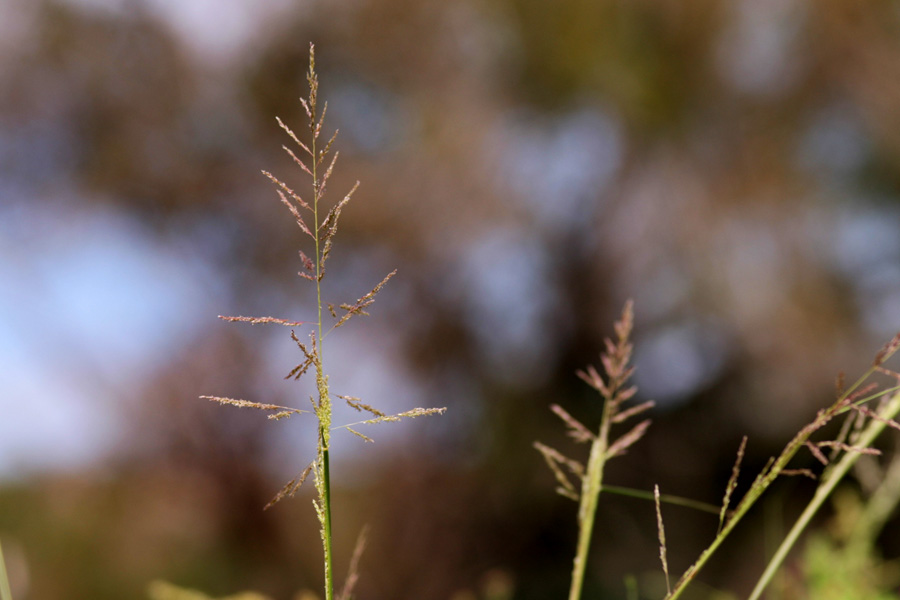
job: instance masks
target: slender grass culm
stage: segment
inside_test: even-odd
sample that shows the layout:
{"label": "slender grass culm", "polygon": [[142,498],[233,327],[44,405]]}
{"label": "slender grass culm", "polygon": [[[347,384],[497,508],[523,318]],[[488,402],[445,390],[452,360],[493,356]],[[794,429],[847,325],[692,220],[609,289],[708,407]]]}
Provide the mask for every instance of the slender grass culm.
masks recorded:
{"label": "slender grass culm", "polygon": [[[558,405],[552,405],[551,409],[566,424],[568,435],[578,443],[592,443],[586,468],[580,463],[539,442],[534,444],[553,472],[559,484],[557,491],[564,496],[579,502],[578,521],[579,533],[568,600],[580,600],[599,496],[603,488],[603,474],[607,460],[622,454],[643,436],[650,424],[650,420],[643,420],[615,441],[610,443],[611,425],[620,423],[652,407],[653,402],[645,402],[624,410],[621,406],[636,394],[635,386],[626,387],[634,369],[629,365],[633,347],[630,338],[633,325],[633,308],[630,300],[625,306],[621,318],[614,325],[616,340],[606,339],[606,350],[600,357],[606,376],[606,382],[593,365],[577,374],[598,392],[603,400],[601,421],[596,434]],[[572,482],[566,471],[580,480],[580,491]],[[659,501],[658,489],[654,497]]]}
{"label": "slender grass culm", "polygon": [[[900,412],[900,385],[882,388],[868,379],[879,373],[900,382],[900,374],[885,367],[885,362],[900,349],[900,333],[878,353],[869,369],[847,389],[840,379],[836,401],[822,410],[788,442],[779,456],[772,457],[734,508],[731,504],[747,445],[747,437],[742,438],[721,505],[717,506],[660,493],[657,485],[652,492],[609,486],[603,483],[604,468],[609,459],[622,454],[645,434],[651,421],[643,420],[615,441],[610,441],[611,427],[653,407],[650,401],[622,410],[622,404],[635,395],[636,387],[626,386],[634,368],[629,365],[632,352],[631,336],[633,321],[632,305],[629,301],[615,326],[616,340],[605,339],[606,350],[601,356],[605,379],[593,366],[577,374],[599,393],[604,403],[599,427],[596,434],[556,404],[550,408],[565,423],[569,437],[580,443],[591,442],[587,467],[540,443],[535,444],[556,477],[559,493],[578,502],[578,539],[568,600],[581,600],[595,516],[601,491],[654,501],[660,547],[659,555],[666,584],[665,600],[679,599],[708,561],[764,492],[782,475],[802,475],[819,480],[818,489],[771,559],[748,599],[758,600],[817,511],[861,456],[881,454],[872,444],[885,428],[900,429],[897,417]],[[718,528],[716,536],[695,562],[673,583],[670,579],[667,557],[668,552],[661,508],[662,502],[694,508],[718,516]],[[790,464],[798,452],[805,449],[824,467],[820,475],[807,468],[793,468]],[[834,419],[844,415],[846,421],[835,439],[816,441],[811,439]],[[891,496],[879,501],[890,508],[897,503],[888,489],[882,495]],[[883,508],[873,519],[875,532],[889,508]],[[637,596],[636,583],[631,582],[629,597]],[[866,548],[872,544],[871,538],[858,543]],[[882,403],[876,407],[869,407],[876,399]],[[580,481],[580,490],[571,480]]]}
{"label": "slender grass culm", "polygon": [[[295,329],[307,324],[315,325],[305,342],[292,329],[291,337],[302,353],[302,361],[287,374],[286,379],[297,380],[312,368],[315,375],[316,396],[309,399],[318,424],[316,457],[297,477],[286,484],[265,508],[269,508],[283,498],[294,495],[309,474],[313,473],[317,495],[313,502],[320,525],[324,556],[325,600],[335,599],[332,538],[333,527],[330,452],[332,430],[345,429],[368,442],[373,440],[353,427],[442,413],[446,408],[417,408],[390,416],[352,396],[336,395],[351,407],[368,417],[358,422],[334,427],[332,423],[333,398],[324,364],[324,343],[328,335],[354,317],[369,314],[365,311],[374,301],[375,297],[396,271],[390,273],[372,289],[354,302],[336,305],[323,302],[322,283],[341,213],[358,187],[358,181],[343,198],[326,210],[324,200],[327,183],[333,172],[339,153],[331,151],[337,131],[322,145],[322,132],[327,103],[318,111],[318,79],[315,68],[314,46],[310,43],[308,79],[309,97],[300,100],[307,115],[309,136],[305,144],[280,118],[278,124],[296,145],[295,150],[283,145],[284,150],[311,180],[311,193],[307,200],[269,172],[262,173],[276,185],[279,198],[290,212],[303,235],[311,240],[312,258],[300,250],[302,269],[298,274],[315,285],[317,314],[316,321],[293,321],[271,317],[219,317],[227,321],[277,324]],[[216,396],[202,396],[202,398],[224,404],[269,412],[268,418],[279,421],[308,411],[295,408]],[[356,569],[363,543],[363,537],[353,558],[347,581],[338,599],[348,600],[357,579]],[[324,309],[329,313],[323,317]]]}
{"label": "slender grass culm", "polygon": [[12,600],[12,596],[2,550],[0,546],[0,600]]}
{"label": "slender grass culm", "polygon": [[[707,562],[759,498],[782,475],[800,475],[818,479],[819,485],[812,499],[785,538],[760,577],[749,598],[757,600],[771,581],[792,547],[817,511],[862,454],[877,455],[881,453],[872,445],[886,427],[900,429],[900,424],[895,420],[900,411],[900,385],[881,389],[876,382],[867,382],[876,372],[900,381],[900,374],[886,368],[883,364],[900,349],[900,333],[878,353],[869,369],[848,388],[844,389],[840,380],[837,398],[831,405],[818,411],[814,419],[797,433],[787,444],[779,456],[770,458],[734,510],[729,510],[729,502],[746,444],[746,438],[742,441],[731,480],[727,487],[721,513],[719,532],[693,565],[688,568],[664,599],[675,600],[681,596]],[[808,450],[825,468],[818,476],[809,469],[790,468],[790,462],[803,449]],[[846,414],[844,424],[835,440],[812,441],[812,437],[834,419]],[[875,400],[881,401],[881,405],[873,409],[868,406]]]}

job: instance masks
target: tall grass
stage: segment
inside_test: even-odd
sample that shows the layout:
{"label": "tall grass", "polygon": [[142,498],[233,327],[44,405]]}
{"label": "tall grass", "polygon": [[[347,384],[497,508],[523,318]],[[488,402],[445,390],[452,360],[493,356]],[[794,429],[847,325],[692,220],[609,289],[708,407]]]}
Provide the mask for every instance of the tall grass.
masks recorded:
{"label": "tall grass", "polygon": [[[275,184],[279,200],[289,211],[312,252],[312,257],[300,250],[301,269],[297,274],[315,286],[316,298],[316,321],[298,321],[269,317],[220,316],[222,320],[255,324],[275,324],[291,328],[291,337],[301,352],[302,360],[287,374],[286,379],[298,380],[312,368],[315,377],[316,397],[310,397],[311,411],[295,408],[218,396],[201,397],[221,404],[267,411],[269,419],[281,420],[312,411],[318,421],[316,457],[302,472],[282,488],[265,508],[269,508],[282,499],[295,494],[311,472],[314,478],[317,495],[313,502],[320,525],[324,560],[324,600],[335,600],[331,471],[330,454],[333,430],[343,429],[369,442],[373,439],[359,430],[362,426],[445,412],[446,408],[417,408],[397,414],[389,415],[353,396],[332,394],[330,378],[325,368],[324,349],[326,338],[353,318],[366,315],[376,296],[397,272],[393,271],[354,302],[335,304],[324,301],[322,283],[326,274],[326,262],[330,255],[342,212],[359,186],[358,181],[341,200],[327,207],[325,201],[327,184],[333,173],[339,154],[332,150],[338,131],[326,139],[322,137],[327,101],[320,109],[318,99],[319,84],[315,66],[314,46],[310,43],[307,98],[300,100],[307,117],[306,142],[278,117],[277,123],[295,145],[282,148],[310,180],[309,195],[305,198],[268,171],[262,173]],[[336,397],[366,417],[357,422],[338,426],[332,425],[333,403]],[[351,562],[351,570],[338,600],[348,600],[357,577],[356,571],[363,544],[361,540]],[[302,340],[296,329],[305,325],[314,326]]]}
{"label": "tall grass", "polygon": [[[599,424],[591,429],[557,404],[550,407],[575,442],[589,445],[585,464],[539,442],[534,444],[556,477],[558,493],[578,503],[577,518],[578,533],[568,600],[581,600],[588,566],[600,493],[609,492],[654,501],[659,544],[659,556],[666,582],[665,600],[679,599],[761,496],[782,476],[797,475],[818,479],[818,489],[762,573],[749,598],[758,600],[811,520],[861,456],[879,454],[873,444],[886,427],[900,429],[896,417],[900,411],[900,385],[881,389],[869,379],[880,373],[900,380],[900,376],[883,365],[900,347],[899,334],[875,358],[870,368],[853,385],[839,391],[835,401],[817,413],[756,476],[752,485],[735,506],[731,506],[748,442],[746,436],[740,441],[731,475],[718,506],[659,492],[658,485],[651,491],[616,487],[604,482],[607,462],[623,454],[649,432],[650,419],[644,419],[616,434],[620,426],[653,407],[652,401],[629,406],[638,389],[629,383],[634,370],[632,356],[633,304],[629,301],[614,326],[614,337],[606,339],[599,369],[591,365],[577,374],[598,393],[602,408]],[[314,374],[316,395],[310,398],[310,410],[218,396],[202,396],[217,403],[266,411],[269,419],[280,420],[311,412],[317,420],[316,456],[297,477],[288,482],[265,508],[295,494],[306,478],[312,473],[317,493],[313,503],[320,525],[323,551],[325,600],[349,600],[358,578],[358,565],[365,541],[362,535],[350,561],[349,573],[341,594],[335,594],[331,468],[332,432],[343,429],[367,441],[373,441],[359,429],[367,425],[444,412],[444,408],[415,409],[391,416],[355,397],[333,394],[325,365],[324,348],[327,337],[355,317],[365,315],[379,292],[397,272],[393,271],[355,301],[335,305],[324,300],[323,280],[342,212],[359,186],[358,181],[340,201],[326,205],[326,188],[340,154],[331,151],[338,132],[326,139],[322,136],[327,103],[319,107],[314,47],[310,45],[307,98],[301,100],[307,119],[305,136],[299,136],[279,118],[276,122],[294,144],[282,148],[311,182],[305,198],[271,173],[262,172],[274,184],[281,203],[288,209],[312,255],[299,251],[301,267],[298,275],[315,286],[315,320],[299,321],[270,317],[221,316],[226,321],[281,325],[291,328],[290,336],[301,352],[301,359],[285,378],[297,380],[310,371]],[[661,504],[670,503],[701,509],[718,517],[718,529],[712,541],[691,566],[672,583],[668,563],[669,554]],[[885,485],[876,500],[881,508],[871,513],[869,532],[885,522],[885,511],[898,503],[900,484]],[[365,416],[359,422],[336,426],[332,424],[333,403],[338,398]],[[797,453],[807,451],[823,465],[819,473],[792,465]],[[835,439],[819,439],[826,425],[841,417],[845,423]],[[871,548],[872,534],[854,541],[858,547]],[[628,598],[638,597],[636,579],[628,586]],[[0,600],[9,600],[8,586],[0,588]],[[297,335],[297,329],[309,326],[306,335]],[[0,584],[5,579],[0,555]],[[900,468],[894,478],[900,482]]]}
{"label": "tall grass", "polygon": [[[627,385],[634,369],[629,365],[633,348],[630,338],[633,324],[632,303],[628,302],[620,319],[615,325],[616,340],[606,339],[606,352],[600,357],[606,376],[606,381],[593,366],[579,372],[579,376],[598,392],[603,402],[601,421],[596,434],[558,405],[552,405],[551,409],[566,425],[568,435],[578,443],[591,443],[587,467],[538,441],[534,445],[542,455],[559,483],[557,492],[579,503],[578,517],[579,533],[568,600],[578,600],[581,596],[599,496],[603,486],[604,469],[608,460],[622,454],[643,436],[650,424],[650,420],[643,420],[615,441],[610,441],[611,427],[653,407],[653,402],[646,402],[623,411],[621,406],[636,394],[636,387]],[[570,481],[570,475],[580,479],[580,490]]]}
{"label": "tall grass", "polygon": [[[900,349],[900,333],[878,353],[869,369],[847,389],[840,389],[836,399],[831,405],[818,411],[814,419],[793,437],[778,456],[770,459],[736,507],[731,509],[731,498],[736,486],[747,442],[746,437],[741,441],[731,476],[726,486],[721,507],[711,510],[719,515],[719,530],[710,544],[671,587],[665,533],[660,505],[664,498],[656,486],[652,493],[603,486],[603,472],[606,461],[621,454],[645,434],[650,422],[646,419],[610,444],[610,427],[652,407],[651,401],[623,410],[621,405],[635,395],[637,388],[625,386],[634,369],[628,365],[633,350],[629,340],[633,323],[632,305],[629,301],[615,326],[616,340],[606,339],[606,351],[600,356],[605,378],[592,366],[578,375],[599,392],[604,404],[599,427],[596,434],[555,404],[550,408],[564,421],[569,436],[579,443],[591,442],[587,467],[540,443],[535,444],[552,470],[559,484],[558,493],[579,502],[578,523],[579,533],[568,600],[580,600],[600,491],[612,491],[655,501],[661,560],[667,587],[666,600],[675,600],[681,596],[755,503],[779,477],[791,475],[807,476],[819,481],[818,487],[803,513],[795,522],[757,581],[748,600],[758,600],[815,514],[861,456],[881,454],[873,444],[886,427],[900,429],[900,424],[895,419],[900,412],[900,385],[879,389],[879,385],[868,380],[879,372],[900,382],[900,374],[885,368],[884,363]],[[880,488],[880,494],[873,498],[881,508],[872,516],[870,530],[886,520],[885,513],[896,505],[900,491],[899,484]],[[793,468],[790,463],[801,450],[807,450],[824,466],[820,475],[807,468]],[[814,441],[813,437],[842,414],[845,420],[837,438]],[[709,506],[675,497],[670,499],[677,503],[709,511]],[[581,482],[578,490],[571,480],[571,475]],[[865,539],[870,547],[873,538],[871,532]],[[871,407],[877,399],[881,405]],[[896,477],[900,481],[899,466]]]}

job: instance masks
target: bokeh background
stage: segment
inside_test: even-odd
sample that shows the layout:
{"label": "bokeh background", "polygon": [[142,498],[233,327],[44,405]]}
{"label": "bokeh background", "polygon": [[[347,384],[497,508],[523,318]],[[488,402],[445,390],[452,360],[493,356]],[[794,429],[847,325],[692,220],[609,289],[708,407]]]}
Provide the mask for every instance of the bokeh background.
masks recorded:
{"label": "bokeh background", "polygon": [[[900,15],[895,2],[838,0],[461,0],[453,3],[404,0],[0,0],[0,531],[17,600],[140,599],[155,578],[221,595],[252,588],[281,600],[321,585],[321,552],[308,490],[264,513],[269,498],[312,459],[314,431],[304,418],[279,422],[198,399],[202,393],[303,407],[308,387],[281,379],[299,359],[284,328],[223,323],[218,314],[272,315],[299,320],[314,318],[314,294],[296,274],[301,237],[260,168],[300,185],[274,116],[301,130],[308,43],[316,42],[322,98],[329,101],[328,128],[340,128],[341,159],[329,189],[337,197],[359,179],[363,185],[344,214],[326,282],[327,301],[353,301],[397,267],[368,319],[357,319],[330,339],[327,360],[334,390],[390,410],[446,405],[445,416],[377,427],[373,446],[349,435],[335,437],[336,548],[339,571],[345,569],[360,527],[372,525],[358,595],[364,599],[476,598],[484,586],[522,600],[565,597],[576,533],[574,504],[560,496],[532,442],[538,438],[580,458],[547,406],[554,402],[594,424],[600,404],[574,371],[595,361],[626,298],[635,299],[638,398],[658,401],[646,439],[610,467],[608,482],[719,502],[742,435],[748,434],[747,479],[833,396],[835,374],[858,375],[900,324]],[[633,574],[647,597],[661,597],[653,504],[604,495],[589,573],[589,598],[624,598],[624,576]],[[698,598],[717,588],[745,594],[813,484],[790,479],[780,483],[702,575]],[[715,534],[716,517],[666,506],[670,568],[682,571]],[[883,538],[886,557],[900,554],[894,521]]]}

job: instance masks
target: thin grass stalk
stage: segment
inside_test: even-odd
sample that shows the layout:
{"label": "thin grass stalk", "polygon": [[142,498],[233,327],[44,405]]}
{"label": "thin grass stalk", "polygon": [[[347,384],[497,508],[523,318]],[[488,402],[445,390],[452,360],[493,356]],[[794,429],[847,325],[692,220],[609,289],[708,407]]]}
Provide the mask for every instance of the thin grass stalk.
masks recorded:
{"label": "thin grass stalk", "polygon": [[[769,584],[803,531],[824,502],[831,494],[836,486],[860,457],[860,452],[847,452],[817,489],[812,500],[795,523],[768,564],[764,572],[747,600],[758,600],[765,589]],[[856,445],[863,448],[869,448],[887,425],[884,421],[872,419],[860,436]],[[900,394],[896,394],[879,414],[880,418],[886,420],[891,420],[900,413]]]}
{"label": "thin grass stalk", "polygon": [[[812,432],[807,433],[801,432],[786,447],[776,460],[760,474],[756,481],[735,509],[733,514],[707,549],[702,552],[695,563],[686,570],[670,594],[664,600],[675,600],[679,598],[711,557],[749,510],[781,473],[790,461],[805,444]],[[828,409],[832,417],[843,413],[852,408],[843,406],[844,401],[874,373],[878,370],[878,365],[896,352],[897,346],[889,345],[889,351],[883,351],[876,360],[876,364],[869,368],[856,382],[843,392],[837,401]]]}
{"label": "thin grass stalk", "polygon": [[9,583],[2,550],[2,546],[0,546],[0,600],[12,600],[12,595]]}
{"label": "thin grass stalk", "polygon": [[[313,214],[314,228],[317,307],[317,330],[319,358],[316,362],[317,387],[319,388],[319,405],[321,410],[323,403],[329,402],[327,385],[324,373],[324,351],[322,329],[322,311],[323,305],[321,293],[322,265],[322,252],[320,238],[318,213],[320,190],[317,167],[319,163],[317,149],[317,137],[314,130],[311,141],[313,194]],[[325,600],[333,600],[334,592],[333,572],[331,498],[329,453],[330,439],[330,423],[322,423],[320,418],[320,429],[319,433],[322,446],[322,465],[324,517],[323,532],[325,583]],[[312,105],[311,129],[315,127],[317,115],[314,101]],[[309,72],[313,72],[312,61]]]}
{"label": "thin grass stalk", "polygon": [[[606,374],[606,382],[594,366],[578,372],[578,376],[599,393],[604,400],[598,433],[594,433],[558,405],[552,405],[551,409],[566,425],[569,436],[579,443],[592,442],[586,467],[537,441],[534,446],[542,455],[559,483],[557,490],[561,495],[579,502],[578,519],[579,531],[568,600],[581,600],[585,574],[599,497],[602,490],[605,465],[608,460],[622,454],[642,437],[650,423],[649,419],[644,420],[610,444],[610,433],[613,424],[622,422],[652,407],[653,402],[644,402],[620,412],[621,405],[633,397],[637,389],[626,385],[634,369],[629,367],[632,351],[630,339],[633,325],[633,306],[630,300],[625,305],[620,319],[614,325],[617,340],[605,339],[606,351],[601,354],[601,365]],[[576,490],[566,471],[581,480],[580,495]]]}
{"label": "thin grass stalk", "polygon": [[593,441],[586,472],[583,481],[579,509],[579,534],[576,553],[573,565],[573,573],[569,596],[569,600],[580,600],[582,592],[584,578],[599,497],[602,487],[603,472],[607,458],[607,454],[610,423],[611,404],[608,399],[604,404],[599,432],[597,439]]}
{"label": "thin grass stalk", "polygon": [[[715,515],[720,513],[721,507],[708,503],[670,494],[660,494],[659,498],[662,503],[674,505],[709,513]],[[619,486],[601,485],[601,492],[609,493],[639,499],[647,500],[651,502],[655,501],[654,493],[643,490]]]}
{"label": "thin grass stalk", "polygon": [[887,522],[894,514],[900,501],[900,454],[895,452],[881,483],[865,504],[864,510],[846,543],[847,553],[853,556],[867,555],[871,553],[875,540],[882,530]]}
{"label": "thin grass stalk", "polygon": [[323,470],[324,506],[325,518],[323,528],[323,540],[325,560],[325,588],[326,600],[332,600],[334,594],[332,543],[331,493],[330,478],[329,453],[326,448],[323,452]]}

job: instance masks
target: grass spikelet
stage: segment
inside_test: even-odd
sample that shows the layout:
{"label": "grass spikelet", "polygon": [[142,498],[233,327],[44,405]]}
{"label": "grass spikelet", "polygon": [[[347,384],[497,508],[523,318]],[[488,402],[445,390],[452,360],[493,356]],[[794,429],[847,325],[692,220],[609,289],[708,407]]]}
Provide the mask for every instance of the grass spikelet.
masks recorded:
{"label": "grass spikelet", "polygon": [[446,407],[436,408],[415,408],[411,410],[396,414],[388,415],[371,407],[362,408],[367,405],[359,405],[359,407],[368,412],[373,412],[373,414],[379,414],[375,418],[356,422],[334,427],[335,430],[342,429],[346,429],[353,426],[362,425],[371,425],[386,422],[398,422],[405,418],[413,418],[432,415],[441,414],[447,410]]}
{"label": "grass spikelet", "polygon": [[667,594],[671,594],[671,588],[669,572],[667,561],[667,551],[665,533],[661,511],[659,485],[654,485],[654,498],[656,510],[658,534],[660,549],[659,554],[666,582]]}
{"label": "grass spikelet", "polygon": [[[820,450],[820,445],[814,444],[808,441],[804,445],[820,463],[826,466],[830,463],[828,459]],[[838,449],[840,447],[836,444],[832,448]]]}
{"label": "grass spikelet", "polygon": [[369,526],[364,526],[357,539],[351,559],[344,585],[341,592],[338,597],[338,600],[350,600],[359,578],[359,566],[360,560],[366,548],[368,535]]}
{"label": "grass spikelet", "polygon": [[338,135],[339,131],[340,130],[336,130],[332,136],[326,144],[324,149],[320,153],[320,157],[317,164],[321,164],[321,162],[324,158],[326,156],[330,153],[331,148]]}
{"label": "grass spikelet", "polygon": [[282,202],[289,210],[295,218],[298,225],[303,232],[312,238],[313,235],[296,206],[290,202],[281,190],[277,190],[277,194]]}
{"label": "grass spikelet", "polygon": [[[876,456],[880,456],[882,453],[879,449],[857,446],[852,446],[845,443],[834,441],[823,441],[816,444],[819,448],[823,447],[836,448],[846,452],[852,452]],[[892,421],[887,421],[885,422],[889,423]]]}
{"label": "grass spikelet", "polygon": [[728,510],[733,492],[737,486],[737,482],[740,472],[740,468],[744,455],[748,438],[744,436],[739,447],[734,465],[733,466],[731,475],[727,484],[719,516],[719,526],[718,531],[721,532]]}
{"label": "grass spikelet", "polygon": [[310,322],[305,321],[291,321],[273,317],[256,317],[234,316],[224,316],[220,315],[219,318],[225,321],[234,322],[246,322],[252,324],[276,324],[291,327],[296,327]]}
{"label": "grass spikelet", "polygon": [[366,442],[374,443],[374,439],[371,438],[352,428],[348,426],[346,429],[351,433],[356,436],[362,438]]}
{"label": "grass spikelet", "polygon": [[900,423],[892,419],[883,419],[879,414],[865,406],[855,406],[854,409],[863,415],[871,419],[879,421],[889,427],[900,430]]}
{"label": "grass spikelet", "polygon": [[320,180],[318,194],[319,192],[319,198],[323,198],[327,186],[327,182],[330,178],[332,174],[335,165],[337,161],[339,156],[339,152],[335,152],[329,165],[325,173]]}
{"label": "grass spikelet", "polygon": [[445,406],[440,408],[415,408],[395,415],[400,418],[415,418],[423,416],[428,416],[438,414],[443,414],[447,410]]}
{"label": "grass spikelet", "polygon": [[308,210],[312,211],[312,209],[297,193],[284,183],[267,171],[263,170],[262,173],[285,192],[293,198],[299,205]]}
{"label": "grass spikelet", "polygon": [[786,476],[803,476],[813,480],[817,480],[818,479],[815,473],[813,473],[810,469],[802,468],[796,469],[782,469],[780,474]]}
{"label": "grass spikelet", "polygon": [[887,360],[900,349],[900,333],[898,333],[877,353],[872,366],[879,367]]}
{"label": "grass spikelet", "polygon": [[298,379],[308,371],[309,367],[313,365],[314,359],[312,358],[307,358],[305,361],[299,364],[290,371],[285,377],[286,380],[291,378]]}
{"label": "grass spikelet", "polygon": [[299,146],[311,157],[313,157],[312,151],[308,147],[305,143],[303,143],[289,127],[285,125],[281,118],[276,116],[276,120],[280,128],[284,130],[298,146]]}
{"label": "grass spikelet", "polygon": [[628,432],[622,436],[608,448],[607,455],[611,458],[617,456],[624,455],[627,449],[643,437],[652,422],[648,419],[639,423]]}
{"label": "grass spikelet", "polygon": [[355,304],[343,304],[339,307],[347,312],[345,313],[331,329],[335,329],[345,324],[349,319],[358,314],[367,315],[364,309],[371,305],[374,301],[375,297],[381,290],[384,286],[398,271],[395,270],[390,273],[378,284],[369,292],[357,300]]}
{"label": "grass spikelet", "polygon": [[620,423],[625,421],[632,417],[642,413],[654,407],[656,402],[650,400],[634,406],[615,415],[612,419],[612,423]]}
{"label": "grass spikelet", "polygon": [[294,414],[300,414],[308,411],[291,408],[278,405],[261,403],[224,397],[208,396],[200,396],[201,399],[212,401],[220,404],[234,406],[240,408],[249,408],[267,411],[279,411],[279,413]]}
{"label": "grass spikelet", "polygon": [[577,502],[579,499],[579,494],[569,477],[559,466],[564,465],[575,475],[580,479],[584,473],[584,468],[580,463],[566,457],[554,449],[539,442],[534,442],[534,447],[541,453],[552,472],[556,478],[559,485],[557,489],[558,493]]}
{"label": "grass spikelet", "polygon": [[554,404],[549,408],[568,426],[567,435],[578,443],[582,443],[595,440],[596,436],[579,421],[573,417],[559,405]]}
{"label": "grass spikelet", "polygon": [[268,416],[267,418],[271,420],[281,420],[293,416],[294,411],[281,411],[283,412],[276,413]]}
{"label": "grass spikelet", "polygon": [[338,396],[343,399],[344,399],[349,406],[359,412],[365,411],[377,417],[383,417],[387,416],[385,413],[369,405],[364,403],[358,398],[350,396]]}
{"label": "grass spikelet", "polygon": [[264,508],[263,510],[267,510],[286,497],[293,497],[305,481],[315,465],[311,462],[299,475],[287,483]]}
{"label": "grass spikelet", "polygon": [[319,230],[319,234],[322,238],[324,244],[322,255],[322,266],[330,254],[334,237],[337,232],[338,222],[344,207],[349,201],[359,186],[358,180],[345,197],[331,211]]}

